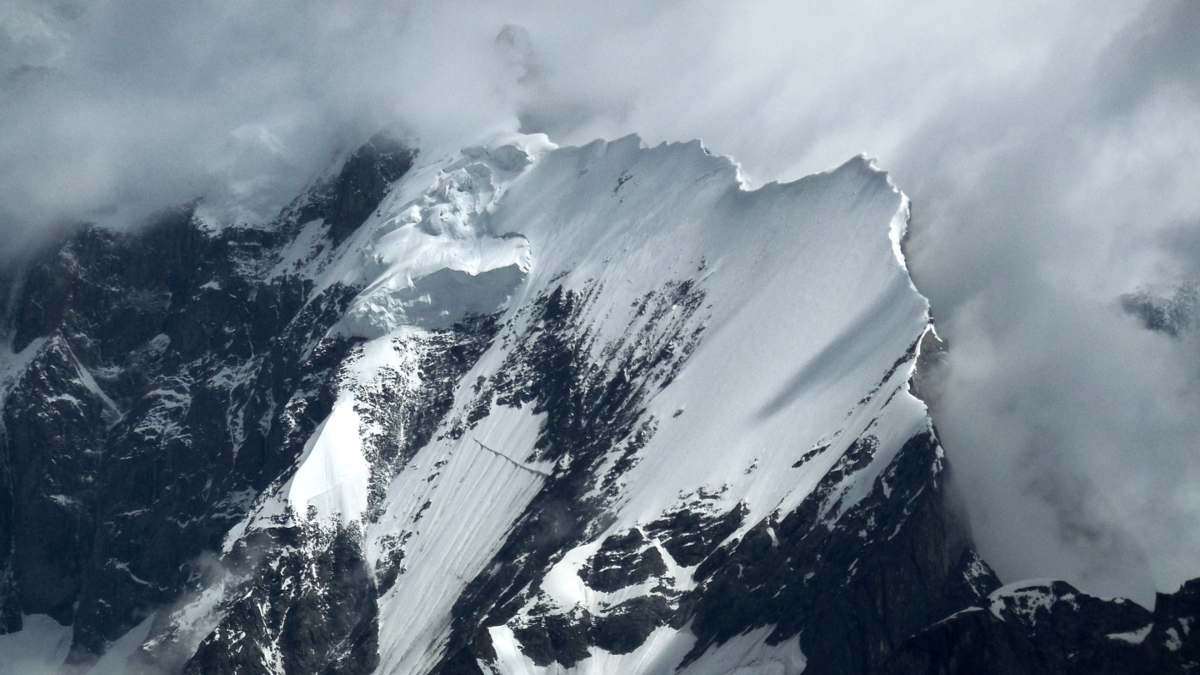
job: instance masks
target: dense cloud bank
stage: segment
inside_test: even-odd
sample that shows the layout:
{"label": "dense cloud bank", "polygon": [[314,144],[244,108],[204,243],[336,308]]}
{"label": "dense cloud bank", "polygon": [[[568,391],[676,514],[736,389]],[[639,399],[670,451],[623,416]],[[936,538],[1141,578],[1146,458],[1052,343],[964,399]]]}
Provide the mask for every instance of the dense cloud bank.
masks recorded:
{"label": "dense cloud bank", "polygon": [[936,414],[983,550],[1006,576],[1063,576],[1096,591],[1140,597],[1200,573],[1200,367],[1197,331],[1153,331],[1122,294],[1169,298],[1200,275],[1200,40],[1200,3],[1193,0],[902,4],[786,2],[553,3],[549,2],[173,3],[48,3],[19,0],[0,10],[0,219],[9,254],[56,226],[87,219],[128,227],[159,207],[202,196],[215,219],[261,220],[354,144],[380,127],[395,126],[431,145],[503,129],[546,131],[563,143],[637,131],[650,142],[701,137],[716,151],[736,156],[752,182],[796,178],[866,150],[890,170],[916,203],[909,261],[953,350]]}

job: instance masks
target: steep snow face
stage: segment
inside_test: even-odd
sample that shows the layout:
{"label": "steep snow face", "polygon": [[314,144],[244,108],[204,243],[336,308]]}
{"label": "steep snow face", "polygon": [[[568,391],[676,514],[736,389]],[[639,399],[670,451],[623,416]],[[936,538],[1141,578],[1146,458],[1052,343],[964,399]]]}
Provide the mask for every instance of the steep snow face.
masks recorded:
{"label": "steep snow face", "polygon": [[698,142],[644,148],[635,137],[553,152],[513,188],[494,216],[492,227],[499,233],[520,233],[531,241],[536,263],[517,305],[558,284],[577,288],[592,283],[602,289],[587,320],[600,345],[627,332],[630,310],[641,295],[672,280],[693,280],[705,292],[704,337],[679,376],[649,403],[649,413],[665,421],[643,454],[646,459],[624,478],[626,493],[619,526],[657,515],[682,493],[704,486],[725,489],[731,501],[746,500],[753,521],[778,507],[787,496],[798,497],[833,464],[839,452],[828,453],[803,472],[785,471],[801,452],[837,437],[848,445],[875,417],[888,416],[875,423],[885,454],[926,426],[925,409],[908,395],[881,411],[881,405],[858,406],[898,358],[906,354],[928,325],[928,303],[913,287],[898,255],[899,228],[907,219],[907,201],[866,158],[855,158],[836,170],[784,185],[771,184],[754,191],[743,190],[731,161],[708,154]]}
{"label": "steep snow face", "polygon": [[[905,390],[917,343],[928,323],[927,303],[911,285],[898,248],[907,215],[907,201],[865,157],[793,183],[745,190],[731,161],[711,155],[697,142],[644,148],[636,137],[556,150],[539,137],[525,137],[419,168],[400,182],[371,219],[344,245],[319,282],[363,286],[340,325],[342,331],[380,343],[403,332],[447,326],[466,315],[500,311],[501,335],[463,378],[438,434],[399,469],[366,536],[370,560],[400,560],[380,601],[380,672],[429,672],[443,656],[452,632],[455,604],[495,557],[551,476],[566,473],[577,459],[570,448],[551,458],[536,447],[548,424],[535,405],[501,405],[487,399],[466,432],[454,425],[481,408],[479,384],[501,378],[523,336],[544,322],[527,310],[559,289],[586,295],[586,308],[574,317],[597,369],[621,370],[610,349],[644,327],[659,340],[627,345],[628,355],[671,347],[689,352],[685,365],[649,386],[640,417],[654,426],[631,464],[616,471],[617,447],[601,468],[617,481],[591,495],[608,514],[578,550],[565,552],[544,580],[545,600],[563,611],[601,611],[615,601],[582,585],[565,591],[553,581],[579,577],[559,566],[577,564],[608,533],[644,525],[701,494],[713,514],[743,508],[742,525],[725,534],[730,540],[772,514],[786,514],[800,504],[860,436],[873,436],[875,453],[863,471],[848,472],[824,518],[832,523],[866,493],[904,441],[929,428],[925,408]],[[345,520],[359,519],[366,508],[367,477],[355,428],[353,395],[342,395],[283,490],[294,506],[340,511]],[[577,665],[579,672],[650,672],[665,659],[677,662],[696,642],[684,630],[662,626],[642,648],[625,655],[597,652]],[[509,627],[491,628],[498,672],[553,672],[525,666]],[[738,664],[740,643],[723,647],[692,665],[696,672],[762,665],[761,659]],[[655,335],[646,314],[647,295],[671,288],[678,294],[654,320],[674,326]],[[693,586],[693,568],[667,556],[677,591]],[[796,673],[804,657],[783,650],[771,668]],[[353,381],[368,381],[375,370],[360,367]],[[688,292],[700,293],[701,303],[685,308]]]}

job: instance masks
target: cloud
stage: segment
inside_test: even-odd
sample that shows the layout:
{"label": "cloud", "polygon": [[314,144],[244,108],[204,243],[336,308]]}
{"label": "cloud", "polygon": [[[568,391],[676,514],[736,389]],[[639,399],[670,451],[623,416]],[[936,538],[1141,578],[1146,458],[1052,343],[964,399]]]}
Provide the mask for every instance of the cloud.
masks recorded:
{"label": "cloud", "polygon": [[1007,577],[1060,575],[1096,591],[1146,597],[1197,573],[1199,502],[1191,494],[1200,470],[1200,353],[1195,339],[1147,331],[1120,307],[1120,295],[1141,288],[1177,285],[1200,276],[1200,203],[1195,192],[1200,151],[1200,4],[1191,0],[964,3],[945,0],[889,6],[869,1],[732,3],[725,1],[558,3],[537,0],[254,4],[220,0],[182,5],[147,2],[55,3],[18,0],[0,11],[0,227],[10,241],[34,239],[59,223],[91,218],[127,228],[155,209],[202,195],[223,218],[264,219],[351,146],[383,125],[418,135],[426,149],[505,127],[547,131],[563,143],[637,132],[651,142],[702,137],[713,150],[734,155],[754,182],[789,179],[839,164],[860,151],[877,157],[915,202],[909,261],[953,350],[944,395],[935,412],[984,551]]}
{"label": "cloud", "polygon": [[931,211],[918,219],[911,259],[919,285],[930,297],[952,347],[950,376],[936,416],[966,491],[976,532],[985,553],[1009,576],[1051,575],[1071,579],[1094,591],[1150,601],[1153,589],[1170,590],[1200,572],[1195,563],[1200,541],[1188,524],[1200,515],[1200,496],[1193,491],[1200,473],[1200,348],[1194,338],[1174,339],[1149,331],[1118,310],[1113,299],[1135,288],[1188,284],[1200,270],[1195,223],[1200,223],[1194,163],[1200,156],[1200,47],[1189,37],[1200,21],[1200,3],[1182,2],[1153,5],[1117,25],[1089,49],[1094,32],[1080,33],[1081,48],[1030,79],[1024,102],[999,101],[970,116],[948,110],[932,132],[915,138],[907,156],[934,139],[960,140],[957,148],[913,165],[910,192]]}
{"label": "cloud", "polygon": [[943,399],[935,411],[982,550],[1007,578],[1060,575],[1096,592],[1151,600],[1154,589],[1170,590],[1199,572],[1200,538],[1188,524],[1200,517],[1200,353],[1196,341],[1150,332],[1119,308],[1118,296],[1142,286],[1186,283],[1200,268],[1196,183],[1200,144],[1200,2],[1160,3],[921,3],[884,11],[876,3],[852,2],[833,12],[812,4],[669,4],[659,13],[609,25],[595,48],[573,58],[565,45],[546,44],[530,29],[558,98],[586,102],[595,116],[573,132],[581,137],[638,131],[651,140],[698,136],[740,160],[749,175],[760,180],[790,178],[835,165],[860,150],[878,156],[916,203],[909,260],[952,349]]}
{"label": "cloud", "polygon": [[64,222],[97,221],[116,227],[130,227],[155,210],[200,197],[225,220],[262,220],[270,217],[309,181],[382,126],[397,125],[419,129],[428,136],[471,132],[504,121],[489,102],[500,76],[489,45],[500,21],[481,12],[473,23],[464,5],[366,2],[334,7],[328,3],[245,3],[228,0],[170,5],[151,1],[47,4],[36,0],[17,0],[0,10],[0,223],[7,234],[26,239]]}

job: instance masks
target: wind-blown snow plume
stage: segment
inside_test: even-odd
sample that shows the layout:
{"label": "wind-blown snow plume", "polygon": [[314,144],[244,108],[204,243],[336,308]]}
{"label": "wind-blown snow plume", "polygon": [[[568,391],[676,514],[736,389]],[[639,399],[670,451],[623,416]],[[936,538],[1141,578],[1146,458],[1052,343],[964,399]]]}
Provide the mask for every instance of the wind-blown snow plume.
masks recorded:
{"label": "wind-blown snow plume", "polygon": [[1190,491],[1200,473],[1200,380],[1194,339],[1147,331],[1119,309],[1118,296],[1145,287],[1178,284],[1200,273],[1200,204],[1193,193],[1200,148],[1200,4],[1195,2],[931,3],[887,9],[863,0],[830,9],[821,3],[609,2],[583,7],[553,3],[379,2],[274,6],[218,1],[181,6],[152,3],[38,3],[19,0],[0,11],[0,222],[7,241],[0,259],[56,224],[90,218],[126,227],[154,209],[201,196],[218,219],[261,219],[336,157],[381,126],[398,125],[432,145],[497,129],[544,131],[563,144],[638,131],[648,142],[703,137],[713,150],[739,157],[744,174],[757,181],[795,178],[869,150],[915,200],[909,263],[953,350],[937,414],[984,551],[1005,576],[1061,575],[1103,592],[1145,595],[1195,574],[1197,501]]}

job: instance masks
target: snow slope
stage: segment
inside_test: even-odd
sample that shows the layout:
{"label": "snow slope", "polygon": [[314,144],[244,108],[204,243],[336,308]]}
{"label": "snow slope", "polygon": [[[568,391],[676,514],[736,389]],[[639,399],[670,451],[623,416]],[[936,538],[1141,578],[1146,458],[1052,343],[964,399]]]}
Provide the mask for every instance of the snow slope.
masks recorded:
{"label": "snow slope", "polygon": [[[904,441],[929,427],[924,404],[905,393],[887,403],[882,396],[861,404],[893,362],[904,356],[928,325],[928,306],[909,281],[897,244],[907,219],[907,201],[866,158],[855,158],[832,172],[749,191],[740,186],[735,165],[693,143],[644,148],[635,137],[552,153],[511,190],[492,223],[499,232],[519,232],[530,240],[536,263],[524,290],[526,299],[548,287],[559,272],[568,274],[556,282],[570,286],[595,281],[604,288],[590,319],[599,336],[614,338],[626,329],[630,307],[640,294],[669,280],[695,278],[706,293],[705,335],[679,376],[649,402],[649,413],[664,422],[640,454],[645,459],[622,477],[622,489],[612,508],[613,522],[593,539],[653,520],[699,489],[719,493],[722,506],[746,505],[745,530],[773,512],[786,513],[800,503],[854,439],[870,431],[879,438],[879,451],[869,470],[853,475],[842,510],[863,494]],[[655,633],[653,642],[624,657],[595,653],[572,672],[659,672],[690,646],[686,629],[674,636]],[[691,666],[689,672],[798,672],[804,661],[799,654],[762,661],[771,649],[739,651],[744,645],[730,643]],[[830,447],[798,470],[791,466],[805,451],[826,445]],[[886,388],[905,387],[910,367],[893,372]],[[552,672],[502,661],[498,672]],[[601,608],[585,594],[558,602]],[[492,639],[504,646],[503,629],[493,629]]]}
{"label": "snow slope", "polygon": [[[910,283],[898,246],[907,218],[907,200],[867,158],[857,157],[831,172],[748,191],[730,159],[710,155],[699,142],[644,147],[636,137],[557,150],[535,136],[468,151],[448,164],[423,167],[401,180],[374,216],[345,244],[321,278],[324,286],[336,281],[364,286],[341,325],[346,332],[378,341],[444,324],[466,314],[508,307],[501,321],[521,323],[520,309],[555,288],[595,289],[585,319],[602,362],[601,346],[628,334],[640,297],[673,281],[691,280],[706,293],[701,317],[692,320],[704,336],[678,376],[648,401],[648,414],[662,422],[610,502],[612,520],[594,538],[653,520],[700,489],[720,496],[713,508],[748,507],[744,530],[770,514],[795,508],[856,438],[869,431],[880,439],[872,469],[853,475],[843,487],[842,511],[862,495],[901,444],[930,425],[923,404],[908,394],[867,399],[874,390],[906,387],[915,343],[929,325],[928,304]],[[528,408],[497,408],[466,436],[441,436],[419,450],[390,484],[381,517],[368,526],[368,547],[378,553],[399,533],[405,533],[404,571],[380,601],[380,673],[428,672],[441,656],[451,629],[453,603],[492,559],[554,465],[533,463],[540,419]],[[362,518],[367,481],[354,428],[353,401],[340,399],[281,493],[296,506],[338,511],[346,519]],[[654,672],[663,659],[676,660],[691,646],[686,631],[663,628],[643,649],[623,657],[598,653],[578,665],[578,672]],[[498,340],[461,381],[449,419],[463,412],[474,398],[469,384],[497,372],[508,352]],[[525,664],[505,628],[492,628],[500,672],[552,672]],[[693,672],[710,672],[709,662],[735,673],[742,645],[728,645],[693,666]],[[545,589],[555,602],[599,608],[587,588],[567,592]],[[777,672],[796,672],[803,656],[780,656]],[[829,446],[799,469],[791,467],[805,451]],[[678,585],[687,585],[691,570],[680,569]],[[909,367],[888,369],[908,354]],[[372,377],[368,367],[354,376],[361,381]]]}
{"label": "snow slope", "polygon": [[[728,159],[709,155],[698,142],[643,148],[636,137],[553,152],[513,189],[492,220],[497,232],[520,232],[532,242],[534,269],[518,303],[546,289],[559,272],[568,274],[555,282],[570,286],[593,280],[605,287],[592,319],[601,340],[624,333],[630,307],[641,294],[670,280],[696,278],[706,293],[707,332],[680,376],[651,403],[651,413],[667,420],[644,453],[647,459],[625,477],[627,499],[616,527],[653,517],[672,504],[680,492],[729,484],[728,499],[748,502],[752,521],[807,492],[806,483],[825,473],[838,454],[834,448],[799,476],[780,470],[802,452],[838,433],[849,442],[880,410],[856,405],[922,334],[928,322],[928,302],[913,288],[893,241],[907,219],[907,200],[862,156],[831,172],[747,192],[738,181],[736,167]],[[910,397],[888,408],[888,423],[878,422],[884,446],[896,446],[927,425],[924,406]]]}

